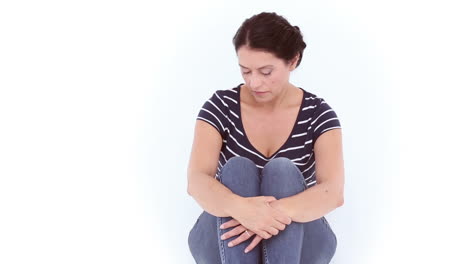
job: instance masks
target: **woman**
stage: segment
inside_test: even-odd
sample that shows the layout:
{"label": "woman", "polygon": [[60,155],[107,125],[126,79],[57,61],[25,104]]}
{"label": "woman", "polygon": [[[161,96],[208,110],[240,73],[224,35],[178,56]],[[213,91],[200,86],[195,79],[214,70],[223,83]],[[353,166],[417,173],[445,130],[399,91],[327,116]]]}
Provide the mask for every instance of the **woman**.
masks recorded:
{"label": "woman", "polygon": [[195,127],[195,134],[188,169],[188,192],[204,209],[189,233],[188,242],[191,253],[197,263],[273,263],[329,263],[336,251],[337,239],[324,215],[343,204],[344,174],[340,123],[335,112],[323,99],[289,82],[290,72],[299,66],[305,46],[299,27],[290,25],[286,19],[274,13],[263,12],[245,20],[235,35],[233,41],[245,83],[230,89],[216,91],[203,105],[198,115]]}

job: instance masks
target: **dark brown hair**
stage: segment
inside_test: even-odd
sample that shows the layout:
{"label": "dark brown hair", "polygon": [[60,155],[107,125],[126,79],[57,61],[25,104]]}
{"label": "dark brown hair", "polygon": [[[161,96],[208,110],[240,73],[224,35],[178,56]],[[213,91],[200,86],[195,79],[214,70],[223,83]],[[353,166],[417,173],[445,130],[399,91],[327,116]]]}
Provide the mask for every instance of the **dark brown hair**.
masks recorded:
{"label": "dark brown hair", "polygon": [[282,16],[278,15],[274,12],[263,12],[246,19],[237,31],[233,39],[236,53],[241,46],[245,45],[251,49],[269,52],[281,59],[287,64],[299,53],[299,57],[297,62],[296,69],[300,64],[306,44],[303,40],[303,37],[298,26],[293,26]]}

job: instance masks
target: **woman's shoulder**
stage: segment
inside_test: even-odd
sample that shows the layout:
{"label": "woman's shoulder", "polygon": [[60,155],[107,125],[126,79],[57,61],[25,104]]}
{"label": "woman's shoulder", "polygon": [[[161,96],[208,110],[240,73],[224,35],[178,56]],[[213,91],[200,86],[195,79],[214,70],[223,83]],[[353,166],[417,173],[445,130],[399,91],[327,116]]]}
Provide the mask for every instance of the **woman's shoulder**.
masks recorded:
{"label": "woman's shoulder", "polygon": [[314,92],[314,93],[307,90],[301,87],[301,88],[304,92],[305,105],[315,105],[320,104],[323,100],[324,102],[324,98],[319,96],[319,95]]}
{"label": "woman's shoulder", "polygon": [[214,93],[218,95],[234,97],[235,99],[239,93],[241,84],[238,85],[230,88],[223,89],[219,89],[214,92]]}
{"label": "woman's shoulder", "polygon": [[218,110],[217,113],[221,112],[221,113],[225,115],[231,112],[236,112],[238,102],[238,98],[239,89],[240,85],[234,87],[223,89],[218,89],[213,92],[212,93],[209,99],[205,101],[204,108],[206,109],[210,109],[212,108]]}
{"label": "woman's shoulder", "polygon": [[212,99],[213,98],[224,107],[230,109],[236,109],[235,105],[237,105],[239,100],[239,91],[241,84],[238,85],[230,88],[222,89],[215,90],[212,95]]}

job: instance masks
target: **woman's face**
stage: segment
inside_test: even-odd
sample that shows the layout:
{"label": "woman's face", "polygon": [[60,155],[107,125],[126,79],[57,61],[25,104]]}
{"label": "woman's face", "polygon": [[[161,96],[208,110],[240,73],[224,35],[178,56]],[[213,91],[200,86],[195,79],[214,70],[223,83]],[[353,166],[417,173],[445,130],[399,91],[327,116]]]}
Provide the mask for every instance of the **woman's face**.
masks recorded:
{"label": "woman's face", "polygon": [[276,57],[271,53],[263,51],[253,50],[244,46],[240,47],[237,53],[240,69],[246,85],[250,93],[257,101],[266,102],[276,97],[284,91],[289,85],[289,77],[290,73],[295,67],[298,56],[289,65],[285,65],[284,61]]}

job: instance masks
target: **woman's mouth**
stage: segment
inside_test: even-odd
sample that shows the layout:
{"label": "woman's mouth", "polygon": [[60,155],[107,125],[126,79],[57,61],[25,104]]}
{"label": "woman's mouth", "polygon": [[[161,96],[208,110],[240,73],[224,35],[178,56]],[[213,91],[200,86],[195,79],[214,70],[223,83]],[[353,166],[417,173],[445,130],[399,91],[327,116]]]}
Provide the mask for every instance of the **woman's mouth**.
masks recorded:
{"label": "woman's mouth", "polygon": [[267,93],[268,92],[254,92],[256,96],[257,95],[263,95]]}

